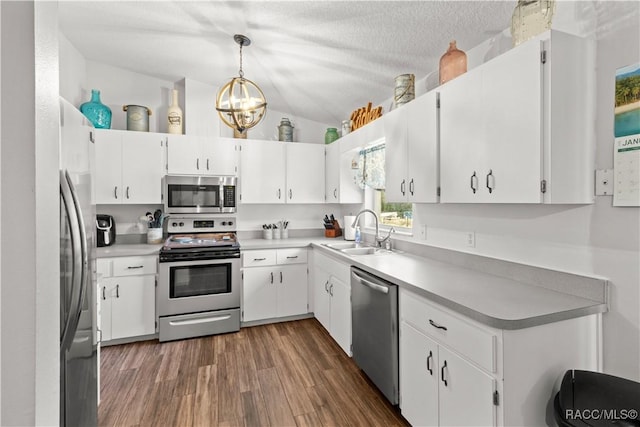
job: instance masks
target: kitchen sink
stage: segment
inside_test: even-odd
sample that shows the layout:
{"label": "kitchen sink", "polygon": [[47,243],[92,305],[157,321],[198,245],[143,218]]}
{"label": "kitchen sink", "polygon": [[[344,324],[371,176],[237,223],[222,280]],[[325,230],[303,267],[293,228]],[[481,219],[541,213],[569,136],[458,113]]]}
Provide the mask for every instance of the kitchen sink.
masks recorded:
{"label": "kitchen sink", "polygon": [[350,248],[358,248],[357,244],[353,242],[343,242],[339,243],[324,243],[323,245],[333,249],[340,250],[342,250]]}
{"label": "kitchen sink", "polygon": [[351,248],[341,249],[341,253],[342,252],[349,255],[367,255],[376,253],[377,249],[373,247],[353,247]]}

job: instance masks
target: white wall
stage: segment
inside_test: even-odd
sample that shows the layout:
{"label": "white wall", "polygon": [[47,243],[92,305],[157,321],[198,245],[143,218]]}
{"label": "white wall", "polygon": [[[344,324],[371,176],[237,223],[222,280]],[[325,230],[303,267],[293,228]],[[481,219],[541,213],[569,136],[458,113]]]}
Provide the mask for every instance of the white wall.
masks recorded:
{"label": "white wall", "polygon": [[0,312],[2,345],[1,368],[1,425],[56,425],[59,421],[59,234],[58,142],[59,134],[57,54],[57,7],[56,3],[1,2],[2,99],[1,104],[2,119],[0,184],[2,197],[1,210],[2,248],[11,247],[11,251],[3,251],[1,260],[2,304]]}
{"label": "white wall", "polygon": [[[557,206],[427,204],[414,205],[414,236],[410,241],[502,259],[577,273],[602,276],[611,280],[610,312],[604,315],[604,368],[607,373],[640,380],[640,210],[636,208],[613,208],[611,196],[601,196],[593,205]],[[613,117],[615,69],[640,61],[640,2],[556,2],[557,7],[552,28],[596,39],[596,124],[596,169],[613,169]],[[489,58],[498,45],[504,47],[503,35],[471,52],[472,63],[482,57],[481,51]],[[475,232],[475,248],[467,247],[466,232]],[[423,225],[427,226],[426,240],[421,240],[420,231]]]}

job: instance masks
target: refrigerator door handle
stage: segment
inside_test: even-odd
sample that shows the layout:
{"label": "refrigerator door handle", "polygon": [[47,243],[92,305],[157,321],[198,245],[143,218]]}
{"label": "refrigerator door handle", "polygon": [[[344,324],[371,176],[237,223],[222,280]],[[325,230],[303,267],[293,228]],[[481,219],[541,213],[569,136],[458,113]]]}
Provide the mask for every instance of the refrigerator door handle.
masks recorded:
{"label": "refrigerator door handle", "polygon": [[72,247],[73,261],[72,279],[71,300],[71,306],[63,329],[63,333],[61,339],[61,351],[64,351],[70,347],[78,325],[85,293],[88,271],[88,252],[86,236],[82,214],[74,187],[70,177],[67,171],[60,171],[61,192],[65,205],[65,209],[69,218]]}

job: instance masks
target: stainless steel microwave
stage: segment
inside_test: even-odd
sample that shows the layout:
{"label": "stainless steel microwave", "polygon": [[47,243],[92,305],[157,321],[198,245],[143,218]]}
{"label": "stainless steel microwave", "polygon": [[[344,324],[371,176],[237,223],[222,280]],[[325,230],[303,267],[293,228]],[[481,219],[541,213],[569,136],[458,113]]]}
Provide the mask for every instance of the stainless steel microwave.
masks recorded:
{"label": "stainless steel microwave", "polygon": [[237,178],[230,176],[220,176],[216,177],[206,176],[177,176],[167,175],[163,181],[163,199],[165,212],[169,214],[218,213],[236,213],[236,188]]}

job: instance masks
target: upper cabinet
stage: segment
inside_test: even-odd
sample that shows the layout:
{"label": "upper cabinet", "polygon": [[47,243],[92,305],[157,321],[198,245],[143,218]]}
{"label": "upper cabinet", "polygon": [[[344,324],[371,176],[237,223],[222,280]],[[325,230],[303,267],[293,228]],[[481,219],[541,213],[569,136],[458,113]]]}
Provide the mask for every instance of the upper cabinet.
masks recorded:
{"label": "upper cabinet", "polygon": [[586,41],[570,35],[551,31],[521,45],[456,78],[439,88],[440,100],[441,201],[451,203],[593,203],[593,157],[594,141],[588,82],[593,69]]}
{"label": "upper cabinet", "polygon": [[438,164],[438,95],[435,91],[431,91],[409,103],[396,109],[383,116],[385,135],[385,196],[387,202],[429,203],[438,201],[438,187],[439,183]]}
{"label": "upper cabinet", "polygon": [[358,186],[355,181],[355,177],[351,167],[352,161],[357,155],[358,149],[348,152],[341,153],[340,140],[325,146],[325,190],[327,203],[362,203],[363,199],[363,191]]}
{"label": "upper cabinet", "polygon": [[166,135],[154,133],[96,129],[95,152],[96,161],[95,174],[95,199],[97,204],[161,204],[161,180],[163,173],[163,147],[166,142]]}
{"label": "upper cabinet", "polygon": [[325,182],[324,157],[324,146],[320,144],[288,143],[269,141],[258,141],[254,140],[241,142],[240,161],[241,165],[240,180],[240,203],[260,203],[269,204],[292,203],[324,203],[324,186]]}
{"label": "upper cabinet", "polygon": [[173,175],[237,175],[237,155],[236,142],[231,138],[216,138],[181,135],[168,135],[167,158],[167,173]]}

